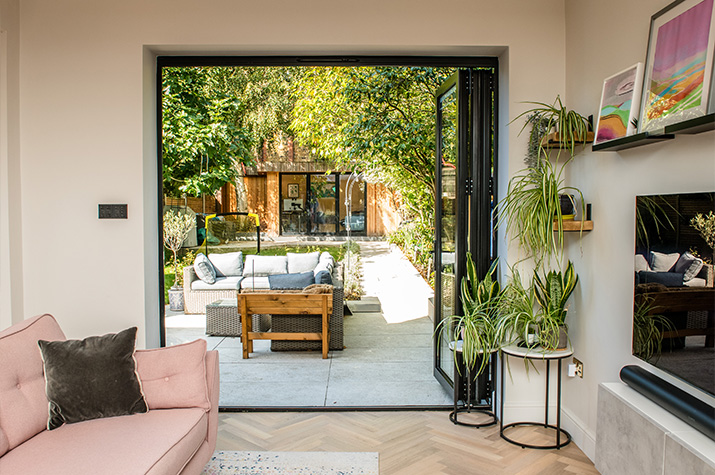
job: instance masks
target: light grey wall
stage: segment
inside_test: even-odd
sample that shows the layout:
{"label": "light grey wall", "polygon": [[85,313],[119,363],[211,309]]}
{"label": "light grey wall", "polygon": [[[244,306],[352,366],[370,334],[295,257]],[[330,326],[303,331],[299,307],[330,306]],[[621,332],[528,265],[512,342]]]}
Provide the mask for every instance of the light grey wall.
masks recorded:
{"label": "light grey wall", "polygon": [[[633,291],[633,260],[635,236],[635,196],[640,194],[715,191],[715,131],[698,135],[679,136],[674,140],[619,152],[592,152],[590,145],[576,158],[569,172],[568,183],[580,188],[588,202],[593,203],[594,229],[579,242],[573,235],[569,241],[568,257],[573,260],[580,277],[580,283],[569,312],[570,335],[576,351],[574,355],[584,363],[584,379],[568,379],[564,387],[564,405],[569,427],[577,432],[577,426],[586,428],[578,444],[589,454],[597,421],[597,387],[600,382],[619,381],[619,370],[626,364],[645,364],[631,355]],[[640,61],[645,62],[650,16],[669,4],[668,0],[606,1],[568,0],[566,4],[566,95],[568,106],[584,115],[597,114],[604,79]],[[675,380],[652,368],[655,372],[669,380]],[[693,392],[707,399],[703,393]]]}

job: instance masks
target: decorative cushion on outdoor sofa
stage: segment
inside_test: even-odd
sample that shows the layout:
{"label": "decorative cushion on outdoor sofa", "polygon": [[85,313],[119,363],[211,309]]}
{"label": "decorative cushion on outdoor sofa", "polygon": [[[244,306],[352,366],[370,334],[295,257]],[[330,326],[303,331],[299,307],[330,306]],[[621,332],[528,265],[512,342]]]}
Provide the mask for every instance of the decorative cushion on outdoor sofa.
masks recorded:
{"label": "decorative cushion on outdoor sofa", "polygon": [[228,253],[218,254],[212,253],[207,256],[215,269],[216,277],[241,276],[243,273],[243,253],[240,251]]}
{"label": "decorative cushion on outdoor sofa", "polygon": [[675,253],[667,254],[653,251],[651,252],[650,263],[651,270],[655,272],[670,272],[673,268],[680,257],[679,253]]}
{"label": "decorative cushion on outdoor sofa", "polygon": [[634,264],[635,270],[635,272],[646,271],[651,271],[650,265],[648,263],[644,255],[640,254],[635,254]]}
{"label": "decorative cushion on outdoor sofa", "polygon": [[693,279],[701,270],[703,268],[704,262],[700,259],[685,251],[679,258],[674,267],[674,272],[683,273],[683,279],[685,283]]}
{"label": "decorative cushion on outdoor sofa", "polygon": [[300,273],[279,274],[268,276],[269,284],[270,289],[274,290],[291,289],[302,289],[315,283],[315,277],[311,269],[306,272]]}
{"label": "decorative cushion on outdoor sofa", "polygon": [[270,256],[248,255],[244,266],[243,273],[244,276],[265,276],[277,274],[288,274],[287,263],[287,256]]}
{"label": "decorative cushion on outdoor sofa", "polygon": [[319,251],[308,253],[287,253],[287,269],[289,274],[294,274],[312,271],[318,264],[320,255]]}
{"label": "decorative cushion on outdoor sofa", "polygon": [[216,272],[210,260],[202,253],[198,253],[196,257],[193,265],[195,273],[200,280],[208,284],[213,284],[216,280]]}
{"label": "decorative cushion on outdoor sofa", "polygon": [[325,284],[332,285],[332,280],[331,273],[325,270],[322,270],[315,274],[314,278],[315,284]]}
{"label": "decorative cushion on outdoor sofa", "polygon": [[240,288],[240,284],[243,278],[240,276],[231,276],[229,277],[220,277],[216,278],[214,283],[210,284],[202,280],[196,280],[191,283],[191,290],[236,290]]}

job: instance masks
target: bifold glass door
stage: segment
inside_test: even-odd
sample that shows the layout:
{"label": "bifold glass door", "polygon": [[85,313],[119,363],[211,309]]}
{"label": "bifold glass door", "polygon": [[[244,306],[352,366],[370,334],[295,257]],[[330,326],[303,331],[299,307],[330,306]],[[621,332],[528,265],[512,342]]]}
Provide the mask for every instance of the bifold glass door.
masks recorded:
{"label": "bifold glass door", "polygon": [[[459,70],[439,88],[436,94],[436,135],[435,271],[435,328],[439,328],[443,320],[462,312],[459,294],[465,268],[467,252],[471,252],[480,273],[486,272],[495,252],[491,212],[494,194],[491,188],[494,150],[494,109],[493,70]],[[453,340],[453,329],[439,332],[439,337],[434,339],[434,375],[450,391],[454,383],[454,355],[448,344]]]}

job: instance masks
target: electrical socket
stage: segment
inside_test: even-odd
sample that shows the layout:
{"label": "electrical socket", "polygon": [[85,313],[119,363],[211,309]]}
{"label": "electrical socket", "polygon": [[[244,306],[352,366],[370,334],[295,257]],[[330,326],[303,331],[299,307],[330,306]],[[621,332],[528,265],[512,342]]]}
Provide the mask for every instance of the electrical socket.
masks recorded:
{"label": "electrical socket", "polygon": [[574,357],[573,359],[573,363],[575,366],[575,375],[579,376],[582,380],[583,376],[583,363]]}

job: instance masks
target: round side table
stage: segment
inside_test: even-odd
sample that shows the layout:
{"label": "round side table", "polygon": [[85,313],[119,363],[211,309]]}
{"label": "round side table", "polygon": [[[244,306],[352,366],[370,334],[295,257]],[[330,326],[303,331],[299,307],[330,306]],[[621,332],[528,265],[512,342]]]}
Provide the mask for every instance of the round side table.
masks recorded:
{"label": "round side table", "polygon": [[[573,354],[573,348],[561,350],[547,350],[541,347],[527,348],[513,345],[502,348],[501,371],[500,413],[501,417],[500,428],[500,436],[507,441],[522,448],[545,449],[559,449],[571,443],[571,435],[561,428],[561,399],[562,361]],[[546,361],[546,376],[545,411],[544,422],[517,422],[504,425],[504,363],[507,357],[515,357],[523,359]],[[507,429],[519,426],[534,426],[555,430],[555,444],[543,445],[536,445],[519,442],[504,435]],[[549,424],[549,399],[550,367],[553,360],[558,362],[557,385],[557,403],[556,426]]]}
{"label": "round side table", "polygon": [[[477,428],[492,426],[497,422],[494,397],[489,397],[489,405],[472,404],[471,383],[472,379],[471,368],[465,364],[467,385],[466,396],[463,405],[459,406],[459,389],[457,384],[458,378],[457,364],[454,365],[454,409],[449,415],[450,420],[455,424],[465,426]],[[467,413],[479,413],[487,415],[489,418],[486,422],[480,423],[471,423],[460,421],[457,415]],[[496,351],[489,353],[492,378],[490,379],[495,379],[496,361],[495,355]],[[457,340],[455,349],[455,342],[450,342],[449,345],[450,350],[462,353],[463,340]]]}

